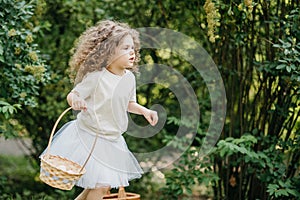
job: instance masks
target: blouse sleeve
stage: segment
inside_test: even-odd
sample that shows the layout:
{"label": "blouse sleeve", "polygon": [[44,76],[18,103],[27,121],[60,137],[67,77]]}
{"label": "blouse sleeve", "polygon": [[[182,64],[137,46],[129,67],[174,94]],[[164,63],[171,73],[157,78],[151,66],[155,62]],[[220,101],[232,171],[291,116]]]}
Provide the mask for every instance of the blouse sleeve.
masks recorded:
{"label": "blouse sleeve", "polygon": [[134,83],[131,91],[130,98],[130,100],[128,101],[132,102],[136,102],[136,85],[135,78],[133,78],[134,80],[133,79]]}
{"label": "blouse sleeve", "polygon": [[96,84],[96,76],[95,78],[96,73],[88,73],[83,79],[83,80],[74,87],[72,91],[77,92],[81,98],[85,99],[88,98],[91,94]]}

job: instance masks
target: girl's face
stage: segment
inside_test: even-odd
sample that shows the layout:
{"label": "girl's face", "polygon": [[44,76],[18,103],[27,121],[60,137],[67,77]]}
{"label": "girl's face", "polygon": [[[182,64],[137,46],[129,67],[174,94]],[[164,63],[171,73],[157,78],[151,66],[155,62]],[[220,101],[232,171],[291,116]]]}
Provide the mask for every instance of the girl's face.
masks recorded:
{"label": "girl's face", "polygon": [[112,59],[112,61],[110,65],[111,68],[114,68],[119,70],[123,70],[127,68],[131,68],[133,66],[135,59],[134,43],[132,38],[130,35],[126,35],[128,36],[125,36],[119,46],[117,47],[116,52]]}

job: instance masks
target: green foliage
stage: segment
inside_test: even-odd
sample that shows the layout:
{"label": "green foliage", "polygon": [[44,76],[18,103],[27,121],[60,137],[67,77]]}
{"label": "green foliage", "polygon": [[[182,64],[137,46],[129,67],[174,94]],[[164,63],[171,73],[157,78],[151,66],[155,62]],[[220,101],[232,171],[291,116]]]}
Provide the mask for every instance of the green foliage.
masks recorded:
{"label": "green foliage", "polygon": [[[218,181],[212,179],[212,186],[215,199],[295,199],[299,193],[299,146],[299,130],[299,68],[299,12],[296,5],[282,3],[287,7],[275,16],[274,11],[279,5],[273,2],[265,3],[251,3],[253,1],[244,1],[244,3],[236,2],[227,3],[218,1],[219,11],[221,16],[217,34],[219,38],[213,46],[216,51],[211,51],[215,61],[219,64],[227,91],[228,103],[228,109],[227,122],[222,133],[222,138],[218,141],[217,145],[211,152],[208,167],[209,172],[218,177]],[[192,187],[185,180],[186,174],[181,165],[176,162],[175,167],[166,179],[167,185],[164,191],[170,190],[169,195],[176,192],[183,194],[183,187]],[[203,135],[197,135],[196,140],[202,141]],[[259,64],[257,71],[253,67],[253,63]],[[189,156],[185,154],[180,158],[184,160]],[[265,20],[266,14],[272,22]],[[188,169],[189,164],[186,164],[184,170]],[[194,173],[194,177],[200,176]],[[260,16],[259,12],[265,13]]]}
{"label": "green foliage", "polygon": [[[251,175],[249,174],[255,173],[258,179],[263,183],[267,184],[267,191],[269,194],[271,199],[280,199],[284,197],[296,197],[300,194],[297,188],[296,181],[300,178],[287,179],[287,173],[288,169],[284,161],[287,157],[281,153],[283,146],[281,146],[281,141],[275,142],[274,139],[269,140],[268,145],[271,145],[263,151],[255,152],[253,148],[256,143],[264,141],[268,141],[267,136],[259,137],[258,141],[254,136],[250,135],[244,135],[240,138],[228,138],[219,141],[217,146],[212,153],[212,159],[219,157],[226,160],[230,156],[235,158],[230,164],[231,166],[238,167],[242,167],[244,170],[244,176]],[[242,166],[241,163],[245,163]]]}
{"label": "green foliage", "polygon": [[37,104],[35,98],[39,93],[38,88],[39,90],[40,83],[44,83],[49,78],[46,72],[46,67],[38,49],[34,41],[37,31],[33,25],[29,20],[33,15],[34,9],[34,5],[25,1],[7,1],[3,0],[1,4],[0,20],[1,26],[0,39],[1,37],[0,50],[1,72],[1,82],[2,88],[0,96],[9,102],[15,102],[24,105],[29,105],[33,106]]}
{"label": "green foliage", "polygon": [[[174,169],[165,172],[166,185],[160,189],[161,195],[160,199],[177,199],[186,196],[188,199],[192,197],[193,193],[192,186],[199,185],[204,185],[209,188],[221,179],[213,172],[212,168],[211,163],[208,157],[202,158],[198,157],[198,148],[192,147],[185,152],[175,164]],[[211,194],[208,191],[206,194],[207,195]]]}
{"label": "green foliage", "polygon": [[292,184],[290,180],[288,180],[284,182],[280,180],[275,184],[269,184],[267,187],[267,191],[273,199],[282,199],[287,197],[291,197],[295,198],[299,197],[300,193],[298,192],[296,187]]}
{"label": "green foliage", "polygon": [[6,119],[8,119],[10,115],[15,114],[13,113],[17,113],[17,109],[21,109],[21,105],[20,104],[16,104],[12,105],[6,102],[2,101],[0,101],[0,105],[1,105],[0,109],[0,113],[2,113]]}
{"label": "green foliage", "polygon": [[277,70],[282,70],[287,77],[288,74],[288,76],[292,82],[297,81],[299,86],[300,80],[300,43],[299,41],[296,45],[296,38],[289,37],[288,36],[287,41],[279,40],[280,44],[275,44],[272,46],[278,48],[281,52],[279,55],[278,64],[276,67]]}
{"label": "green foliage", "polygon": [[33,25],[30,20],[34,14],[34,4],[23,1],[15,1],[1,0],[0,9],[0,22],[1,26],[0,33],[0,81],[1,79],[0,98],[1,102],[0,107],[0,112],[1,126],[0,131],[5,135],[9,134],[9,126],[12,126],[8,120],[24,106],[37,106],[37,98],[39,95],[41,85],[45,84],[49,79],[49,72],[47,72],[47,66],[38,49],[38,45],[34,41],[35,38],[39,31],[39,27]]}
{"label": "green foliage", "polygon": [[252,159],[258,159],[258,155],[254,152],[253,153],[252,147],[257,143],[257,139],[254,136],[250,135],[242,135],[242,137],[240,138],[236,138],[228,137],[224,140],[220,140],[217,145],[216,149],[212,151],[215,151],[219,153],[220,157],[224,158],[224,157],[233,155],[234,154],[240,154],[248,157],[246,161],[250,161]]}
{"label": "green foliage", "polygon": [[299,32],[299,28],[300,24],[299,21],[300,19],[299,8],[290,11],[284,22],[284,29],[288,29],[289,33],[285,37],[281,39],[279,38],[277,42],[272,45],[278,51],[278,55],[276,57],[276,62],[269,62],[269,68],[266,68],[269,72],[275,75],[280,75],[280,78],[293,85],[299,88],[300,82],[300,51]]}

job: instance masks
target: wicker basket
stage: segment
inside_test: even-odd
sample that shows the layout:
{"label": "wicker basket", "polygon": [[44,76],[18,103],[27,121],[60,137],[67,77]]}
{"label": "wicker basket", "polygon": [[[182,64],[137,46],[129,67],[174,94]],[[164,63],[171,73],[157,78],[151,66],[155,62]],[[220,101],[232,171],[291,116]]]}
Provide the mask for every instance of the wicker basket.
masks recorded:
{"label": "wicker basket", "polygon": [[[58,124],[61,119],[65,113],[71,109],[71,107],[69,107],[60,115],[55,124],[52,130],[46,152],[41,158],[40,169],[40,179],[45,183],[55,188],[63,190],[71,190],[77,181],[85,172],[84,166],[85,166],[94,148],[94,144],[89,155],[83,166],[82,166],[65,158],[58,156],[49,154],[53,135]],[[96,141],[97,136],[94,140]]]}
{"label": "wicker basket", "polygon": [[53,187],[64,190],[71,190],[75,184],[78,179],[85,173],[85,169],[81,170],[82,167],[78,164],[60,156],[50,155],[45,154],[41,159],[41,163],[40,178],[43,182]]}

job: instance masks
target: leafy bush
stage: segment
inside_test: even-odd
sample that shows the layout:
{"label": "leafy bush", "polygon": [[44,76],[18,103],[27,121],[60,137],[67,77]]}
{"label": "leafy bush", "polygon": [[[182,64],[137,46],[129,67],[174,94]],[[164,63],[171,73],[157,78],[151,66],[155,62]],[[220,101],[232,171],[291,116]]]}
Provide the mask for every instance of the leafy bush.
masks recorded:
{"label": "leafy bush", "polygon": [[[201,135],[197,135],[199,145],[194,145],[183,155],[170,172],[166,172],[166,184],[163,189],[165,199],[169,197],[177,199],[184,194],[189,194],[193,185],[203,185],[211,187],[215,199],[268,199],[272,200],[291,199],[298,199],[300,195],[299,185],[300,181],[299,175],[300,165],[299,121],[300,115],[299,105],[300,95],[300,59],[300,37],[300,24],[299,3],[287,2],[280,4],[272,2],[261,1],[257,4],[251,1],[225,3],[224,1],[219,1],[217,5],[221,16],[215,34],[220,36],[214,42],[211,53],[222,74],[228,99],[226,123],[216,146],[207,157],[195,159],[195,154],[198,150],[202,140]],[[285,6],[284,10],[277,9],[281,6]],[[203,127],[199,127],[199,132],[204,131]]]}
{"label": "leafy bush", "polygon": [[0,116],[1,122],[0,127],[0,133],[8,137],[11,133],[8,126],[12,126],[12,122],[7,120],[23,106],[36,106],[39,93],[40,86],[46,83],[49,78],[49,74],[47,71],[47,67],[41,55],[37,45],[34,41],[41,27],[37,26],[30,22],[30,20],[34,13],[34,4],[21,1],[2,0],[0,6],[0,62],[1,66],[0,71],[0,80],[1,84],[0,93]]}

